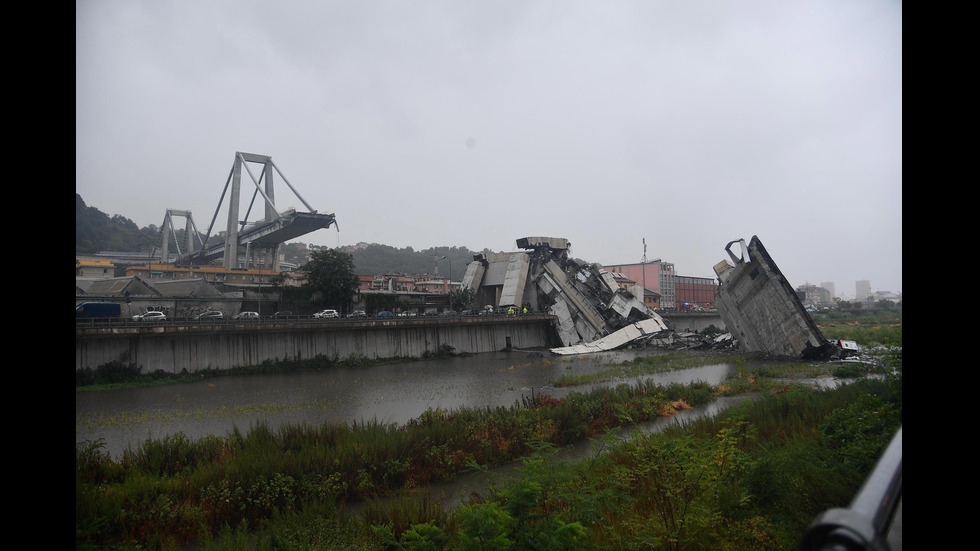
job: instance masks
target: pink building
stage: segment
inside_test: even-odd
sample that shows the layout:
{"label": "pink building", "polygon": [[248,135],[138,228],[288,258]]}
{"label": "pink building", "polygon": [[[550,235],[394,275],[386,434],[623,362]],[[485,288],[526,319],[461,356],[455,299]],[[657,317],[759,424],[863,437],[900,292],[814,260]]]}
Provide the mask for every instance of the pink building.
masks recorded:
{"label": "pink building", "polygon": [[660,261],[653,262],[615,265],[608,265],[602,266],[605,270],[625,277],[634,281],[645,289],[659,296],[660,307],[667,309],[676,309],[676,300],[674,282],[674,264]]}

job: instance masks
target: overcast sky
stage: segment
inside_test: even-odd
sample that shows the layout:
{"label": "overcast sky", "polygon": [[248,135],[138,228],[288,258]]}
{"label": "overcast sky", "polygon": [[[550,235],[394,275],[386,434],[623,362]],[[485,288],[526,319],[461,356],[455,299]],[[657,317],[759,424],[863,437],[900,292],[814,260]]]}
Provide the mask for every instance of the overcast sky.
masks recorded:
{"label": "overcast sky", "polygon": [[[872,290],[899,292],[902,288],[902,2],[881,0],[786,1],[548,0],[284,1],[216,0],[76,0],[76,191],[90,207],[131,219],[140,226],[161,225],[168,208],[191,211],[199,231],[207,231],[238,151],[270,156],[301,197],[317,211],[336,214],[338,226],[301,237],[296,241],[333,246],[366,242],[418,249],[450,245],[512,252],[521,236],[567,237],[574,257],[606,265],[640,262],[644,256],[674,263],[678,275],[711,277],[728,241],[758,235],[792,286],[834,281],[837,295],[853,299],[856,280],[870,280]],[[275,192],[278,207],[303,207],[301,200],[280,182]],[[242,215],[255,187],[244,177]],[[222,204],[214,232],[225,227],[228,206]]]}

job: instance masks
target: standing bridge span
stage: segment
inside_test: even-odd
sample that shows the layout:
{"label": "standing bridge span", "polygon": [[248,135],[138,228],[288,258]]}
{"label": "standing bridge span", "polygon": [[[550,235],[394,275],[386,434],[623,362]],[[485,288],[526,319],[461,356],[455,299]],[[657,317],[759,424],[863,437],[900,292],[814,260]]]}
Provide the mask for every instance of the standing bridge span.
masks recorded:
{"label": "standing bridge span", "polygon": [[[223,268],[231,269],[263,266],[278,272],[278,250],[282,243],[317,230],[336,226],[335,214],[319,213],[307,203],[285,177],[270,156],[236,152],[234,162],[207,231],[202,240],[189,211],[168,209],[162,227],[161,259],[169,259],[171,237],[178,248],[175,265],[206,265],[221,257]],[[276,204],[275,178],[276,174],[309,211],[303,212],[293,208],[281,210]],[[226,199],[228,207],[224,238],[216,243],[210,243],[219,213]],[[241,210],[243,169],[255,187],[243,216]],[[186,218],[185,237],[185,248],[181,251],[173,221],[175,215]],[[253,210],[261,210],[261,217],[249,223]],[[250,164],[261,165],[258,178],[252,170]]]}

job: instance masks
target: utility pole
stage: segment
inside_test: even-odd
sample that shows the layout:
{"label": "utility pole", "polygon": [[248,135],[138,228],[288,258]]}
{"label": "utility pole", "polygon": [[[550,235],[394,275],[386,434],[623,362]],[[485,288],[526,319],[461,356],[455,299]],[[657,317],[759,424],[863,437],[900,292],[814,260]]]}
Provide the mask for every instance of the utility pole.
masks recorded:
{"label": "utility pole", "polygon": [[645,274],[646,270],[645,266],[647,262],[647,254],[646,256],[647,248],[645,238],[643,238],[643,254],[641,262],[642,276],[642,295],[641,302],[646,306],[646,293]]}

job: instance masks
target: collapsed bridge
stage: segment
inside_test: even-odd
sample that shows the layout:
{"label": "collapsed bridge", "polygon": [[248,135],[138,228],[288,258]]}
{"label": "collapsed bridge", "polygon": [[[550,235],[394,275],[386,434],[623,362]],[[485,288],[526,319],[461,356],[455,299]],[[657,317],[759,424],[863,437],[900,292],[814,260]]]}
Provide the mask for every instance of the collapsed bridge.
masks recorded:
{"label": "collapsed bridge", "polygon": [[[620,288],[611,274],[597,264],[584,264],[569,257],[570,245],[567,239],[550,237],[525,237],[517,240],[517,245],[522,251],[507,253],[480,253],[467,266],[461,287],[472,289],[476,294],[476,302],[505,310],[510,308],[549,312],[556,317],[555,328],[564,347],[552,349],[555,354],[584,353],[591,348],[570,348],[585,343],[593,343],[592,350],[614,348],[640,337],[669,330],[666,322],[632,292]],[[629,334],[626,338],[602,339],[622,331]]]}

